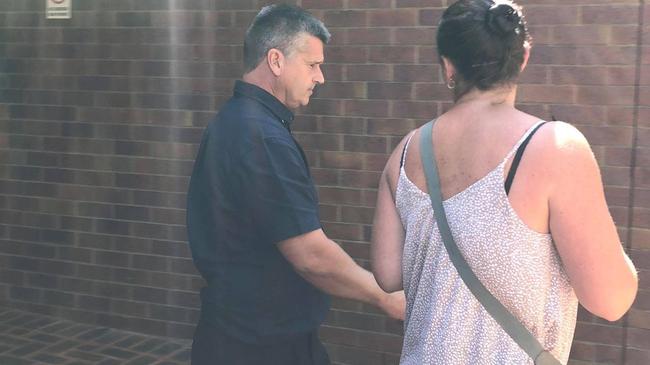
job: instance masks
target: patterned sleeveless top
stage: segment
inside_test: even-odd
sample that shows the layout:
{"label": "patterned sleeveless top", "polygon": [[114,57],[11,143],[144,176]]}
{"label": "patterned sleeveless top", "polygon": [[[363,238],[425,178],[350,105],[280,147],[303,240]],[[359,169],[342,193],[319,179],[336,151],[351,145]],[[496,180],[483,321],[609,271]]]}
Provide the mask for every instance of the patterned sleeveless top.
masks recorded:
{"label": "patterned sleeveless top", "polygon": [[[523,222],[511,206],[504,188],[505,165],[535,125],[521,138],[498,166],[467,188],[443,202],[453,236],[461,252],[481,282],[539,340],[540,344],[565,365],[568,359],[575,327],[578,302],[553,243],[551,235],[535,232]],[[533,364],[532,360],[502,329],[467,288],[449,258],[439,233],[428,194],[420,190],[408,177],[402,166],[397,185],[396,204],[406,234],[402,260],[403,282],[407,303],[404,341],[400,364],[414,365],[435,364]],[[406,145],[405,156],[410,142],[410,136]]]}

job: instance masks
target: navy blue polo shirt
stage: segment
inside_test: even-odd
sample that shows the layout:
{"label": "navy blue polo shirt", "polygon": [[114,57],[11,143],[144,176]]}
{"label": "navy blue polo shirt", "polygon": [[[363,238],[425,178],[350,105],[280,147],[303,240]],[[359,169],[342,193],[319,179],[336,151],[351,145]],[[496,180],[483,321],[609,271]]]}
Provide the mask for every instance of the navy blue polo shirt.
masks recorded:
{"label": "navy blue polo shirt", "polygon": [[329,297],[298,275],[276,246],[277,242],[321,228],[317,195],[304,153],[290,133],[289,125],[293,119],[293,113],[271,94],[254,85],[237,80],[232,96],[206,128],[195,162],[187,198],[187,224],[189,241],[195,265],[208,284],[201,292],[202,307],[201,320],[245,342],[263,344],[276,342],[317,329],[324,319],[329,307]]}

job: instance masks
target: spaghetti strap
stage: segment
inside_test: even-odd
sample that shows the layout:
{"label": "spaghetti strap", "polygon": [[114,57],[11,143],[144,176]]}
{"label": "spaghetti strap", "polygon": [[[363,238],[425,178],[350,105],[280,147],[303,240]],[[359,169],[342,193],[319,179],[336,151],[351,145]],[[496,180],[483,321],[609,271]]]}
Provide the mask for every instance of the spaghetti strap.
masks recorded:
{"label": "spaghetti strap", "polygon": [[403,167],[405,162],[407,150],[412,137],[413,137],[414,133],[415,132],[411,132],[411,133],[408,137],[405,144],[404,145],[403,150],[401,155],[400,164],[400,169]]}
{"label": "spaghetti strap", "polygon": [[[504,184],[506,194],[509,194],[513,181],[521,159],[528,143],[529,143],[532,137],[540,127],[546,123],[546,121],[540,121],[526,132],[516,147],[516,153]],[[508,159],[512,154],[512,150],[507,157]]]}
{"label": "spaghetti strap", "polygon": [[404,145],[403,150],[401,155],[400,164],[400,168],[398,172],[398,177],[401,171],[401,170],[404,166],[405,161],[406,157],[407,150],[412,137],[413,137],[414,133],[415,132],[411,132],[407,139],[405,144]]}

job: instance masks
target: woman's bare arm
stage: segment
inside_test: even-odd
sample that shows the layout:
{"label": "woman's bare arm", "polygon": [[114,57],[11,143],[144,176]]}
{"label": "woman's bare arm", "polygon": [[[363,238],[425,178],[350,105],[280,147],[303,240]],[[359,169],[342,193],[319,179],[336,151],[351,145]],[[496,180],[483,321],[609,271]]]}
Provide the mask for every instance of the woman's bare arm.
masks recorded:
{"label": "woman's bare arm", "polygon": [[636,296],[638,281],[634,266],[623,250],[616,228],[607,206],[599,169],[588,142],[578,130],[565,123],[553,123],[552,134],[553,143],[548,145],[546,161],[550,164],[548,171],[552,171],[551,187],[549,192],[550,228],[554,241],[580,303],[589,311],[598,316],[611,321],[617,320],[628,310]]}

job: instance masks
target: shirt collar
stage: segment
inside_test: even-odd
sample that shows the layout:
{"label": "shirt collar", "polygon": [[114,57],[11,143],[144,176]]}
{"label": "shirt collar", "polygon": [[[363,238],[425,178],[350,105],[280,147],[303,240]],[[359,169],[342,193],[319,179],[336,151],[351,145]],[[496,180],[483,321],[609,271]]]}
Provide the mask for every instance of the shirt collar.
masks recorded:
{"label": "shirt collar", "polygon": [[265,90],[255,85],[240,80],[236,80],[234,88],[234,94],[251,98],[261,103],[273,113],[281,122],[286,128],[290,130],[290,125],[294,118],[293,112],[289,109],[274,96]]}

